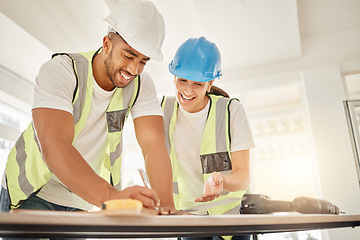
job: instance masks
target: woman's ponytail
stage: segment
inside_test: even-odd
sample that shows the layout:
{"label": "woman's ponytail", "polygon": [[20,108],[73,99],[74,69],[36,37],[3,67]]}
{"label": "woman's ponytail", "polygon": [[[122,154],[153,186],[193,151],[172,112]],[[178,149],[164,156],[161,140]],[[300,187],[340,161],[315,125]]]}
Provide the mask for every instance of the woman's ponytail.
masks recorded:
{"label": "woman's ponytail", "polygon": [[208,94],[220,95],[225,97],[230,98],[229,94],[220,88],[216,86],[212,85],[210,91],[209,90]]}

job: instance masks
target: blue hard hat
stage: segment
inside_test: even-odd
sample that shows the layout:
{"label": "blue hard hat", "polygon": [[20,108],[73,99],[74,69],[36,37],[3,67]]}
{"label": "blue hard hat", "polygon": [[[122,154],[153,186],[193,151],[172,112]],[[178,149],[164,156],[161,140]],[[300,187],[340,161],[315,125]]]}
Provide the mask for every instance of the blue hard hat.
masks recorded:
{"label": "blue hard hat", "polygon": [[187,40],[182,44],[181,44],[176,53],[174,58],[169,65],[169,71],[174,75],[180,78],[200,82],[206,82],[218,78],[222,75],[220,68],[221,68],[221,58],[220,53],[218,49],[215,44],[209,41],[204,37],[198,38],[191,38]]}

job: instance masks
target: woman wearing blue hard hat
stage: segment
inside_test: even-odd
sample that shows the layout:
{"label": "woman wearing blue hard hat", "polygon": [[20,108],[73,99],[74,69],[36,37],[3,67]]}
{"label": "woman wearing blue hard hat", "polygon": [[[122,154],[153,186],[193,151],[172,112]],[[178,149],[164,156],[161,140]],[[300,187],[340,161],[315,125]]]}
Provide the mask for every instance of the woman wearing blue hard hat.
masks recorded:
{"label": "woman wearing blue hard hat", "polygon": [[[249,163],[249,151],[254,145],[247,118],[242,104],[236,99],[232,99],[221,89],[213,86],[214,81],[221,76],[221,58],[220,53],[216,45],[205,38],[190,38],[179,47],[169,66],[169,70],[174,76],[174,81],[176,92],[176,97],[164,97],[161,104],[164,114],[165,137],[167,149],[171,159],[173,172],[173,184],[175,205],[178,210],[197,206],[200,202],[215,201],[230,198],[235,198],[239,200],[216,206],[203,211],[195,212],[193,214],[239,214],[240,199],[247,190],[250,182]],[[218,238],[233,239],[249,239],[249,236],[223,236]]]}

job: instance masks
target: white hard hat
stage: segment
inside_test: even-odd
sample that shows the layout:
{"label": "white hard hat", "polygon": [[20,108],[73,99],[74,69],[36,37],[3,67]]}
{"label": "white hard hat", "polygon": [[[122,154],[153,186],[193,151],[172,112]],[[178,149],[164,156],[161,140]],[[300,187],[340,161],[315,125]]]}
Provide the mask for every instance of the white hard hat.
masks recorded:
{"label": "white hard hat", "polygon": [[159,11],[158,11],[153,3],[143,0],[120,0],[120,2],[111,12],[109,16],[103,19],[111,25],[130,46],[139,52],[153,59],[161,61],[163,57],[161,48],[165,34],[165,26],[163,17]]}

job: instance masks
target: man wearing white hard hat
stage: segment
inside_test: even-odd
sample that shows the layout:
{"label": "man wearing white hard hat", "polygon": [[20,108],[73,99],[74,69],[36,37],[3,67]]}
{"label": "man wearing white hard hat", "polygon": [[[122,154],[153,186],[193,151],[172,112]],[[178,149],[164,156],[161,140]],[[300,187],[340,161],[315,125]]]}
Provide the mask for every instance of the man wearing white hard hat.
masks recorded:
{"label": "man wearing white hard hat", "polygon": [[[167,209],[175,209],[172,194],[172,180],[171,165],[164,142],[162,111],[159,104],[151,77],[143,70],[149,59],[162,60],[161,48],[165,33],[163,17],[151,2],[140,0],[121,0],[119,4],[105,19],[109,24],[109,32],[103,39],[103,46],[96,52],[56,54],[42,66],[36,79],[34,101],[32,111],[33,121],[19,138],[9,155],[1,189],[1,211],[17,208],[69,211],[92,209],[94,205],[100,207],[105,201],[115,199],[136,199],[141,201],[144,207],[149,208],[163,207]],[[152,187],[134,186],[121,190],[121,156],[123,144],[122,134],[124,123],[130,113],[133,119],[136,135],[141,148]]]}

